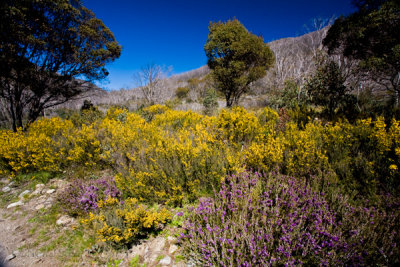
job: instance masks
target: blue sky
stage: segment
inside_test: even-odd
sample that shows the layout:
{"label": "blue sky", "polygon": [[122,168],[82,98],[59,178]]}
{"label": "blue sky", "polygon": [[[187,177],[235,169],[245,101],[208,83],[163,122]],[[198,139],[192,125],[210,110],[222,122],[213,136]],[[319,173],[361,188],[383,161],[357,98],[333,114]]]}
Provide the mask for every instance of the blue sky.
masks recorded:
{"label": "blue sky", "polygon": [[114,34],[116,39],[122,46],[122,53],[120,58],[106,67],[110,73],[108,80],[98,84],[105,89],[112,90],[123,88],[131,88],[135,85],[132,75],[148,62],[172,67],[175,74],[198,68],[206,64],[206,58],[203,47],[208,35],[208,26],[210,21],[225,21],[235,17],[252,33],[263,36],[266,42],[282,38],[299,36],[305,33],[304,25],[309,23],[312,19],[317,17],[328,18],[332,16],[347,15],[354,11],[350,0],[316,0],[300,1],[234,0],[202,0],[198,1],[188,0],[155,1],[119,0],[82,0],[84,5],[96,14]]}

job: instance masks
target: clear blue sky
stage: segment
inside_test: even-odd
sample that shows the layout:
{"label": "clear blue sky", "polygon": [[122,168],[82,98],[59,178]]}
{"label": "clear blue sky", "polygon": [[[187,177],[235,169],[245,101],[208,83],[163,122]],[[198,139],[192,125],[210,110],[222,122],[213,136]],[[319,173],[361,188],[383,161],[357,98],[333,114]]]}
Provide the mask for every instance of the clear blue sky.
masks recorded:
{"label": "clear blue sky", "polygon": [[134,86],[132,75],[144,65],[151,63],[173,67],[174,73],[180,73],[200,67],[206,64],[206,59],[203,47],[208,35],[208,26],[210,21],[224,21],[235,17],[252,33],[263,36],[266,42],[286,37],[294,37],[304,34],[304,25],[309,23],[312,19],[318,17],[327,18],[333,16],[346,15],[354,11],[350,0],[315,0],[299,1],[291,0],[287,1],[249,0],[172,0],[168,1],[156,0],[113,0],[82,0],[84,5],[96,14],[114,34],[116,39],[122,46],[122,52],[121,57],[107,67],[110,73],[108,81],[98,84],[103,88],[113,90],[123,88],[130,88]]}

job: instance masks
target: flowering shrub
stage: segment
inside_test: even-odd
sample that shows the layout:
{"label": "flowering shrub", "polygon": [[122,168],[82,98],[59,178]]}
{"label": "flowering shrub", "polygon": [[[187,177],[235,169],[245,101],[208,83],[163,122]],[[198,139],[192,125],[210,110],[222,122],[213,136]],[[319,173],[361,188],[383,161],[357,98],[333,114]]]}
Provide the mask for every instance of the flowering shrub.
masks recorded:
{"label": "flowering shrub", "polygon": [[400,129],[398,121],[393,119],[389,128],[385,123],[381,116],[374,121],[370,119],[360,120],[353,125],[346,121],[339,122],[335,124],[330,124],[324,127],[324,149],[329,160],[330,167],[350,190],[355,190],[364,194],[372,195],[376,194],[381,190],[396,192],[399,188],[400,182],[400,173],[397,168],[400,162],[400,155],[395,153],[399,149]]}
{"label": "flowering shrub", "polygon": [[180,206],[186,200],[191,201],[218,188],[220,183],[227,174],[233,174],[249,168],[265,171],[277,170],[283,174],[309,178],[324,173],[330,173],[333,180],[337,179],[351,191],[371,196],[378,194],[381,190],[395,193],[400,190],[400,123],[395,119],[387,126],[383,118],[360,120],[353,124],[345,121],[325,125],[318,121],[310,122],[300,127],[295,123],[279,116],[275,111],[266,108],[253,113],[239,107],[229,110],[223,109],[218,116],[205,116],[189,111],[174,111],[161,104],[145,108],[136,114],[120,108],[110,108],[105,118],[100,117],[75,126],[70,120],[63,120],[59,118],[43,119],[34,122],[26,132],[0,131],[0,173],[13,175],[33,171],[58,171],[71,166],[110,166],[119,172],[116,180],[120,188],[126,195],[150,202],[169,203]]}
{"label": "flowering shrub", "polygon": [[[235,176],[228,177],[214,198],[203,198],[194,210],[185,225],[186,232],[180,236],[188,254],[203,265],[216,266],[234,266],[305,265],[358,265],[368,263],[372,258],[374,263],[399,262],[399,251],[396,245],[400,239],[393,219],[395,215],[388,216],[373,209],[361,208],[353,208],[349,205],[342,205],[333,209],[322,193],[315,193],[303,182],[294,178],[282,176],[264,177],[256,173],[245,172]],[[336,209],[343,211],[337,215]],[[379,226],[374,225],[379,220]]]}
{"label": "flowering shrub", "polygon": [[[149,126],[153,134],[149,135],[145,134],[139,142],[145,143],[137,147],[135,154],[129,154],[129,160],[125,166],[129,166],[128,172],[122,172],[116,178],[118,186],[129,196],[138,198],[143,201],[179,205],[186,199],[192,201],[196,199],[201,192],[211,192],[213,187],[217,187],[227,172],[238,170],[242,164],[242,159],[239,152],[217,140],[211,129],[198,124],[194,130],[183,129],[175,131],[173,135],[168,131],[164,132],[157,132],[153,126]],[[130,144],[138,143],[134,141]],[[126,151],[120,150],[120,153]]]}
{"label": "flowering shrub", "polygon": [[102,179],[90,180],[75,179],[58,197],[63,206],[65,211],[74,216],[98,210],[98,201],[104,200],[108,197],[119,199],[121,196],[121,192],[117,188],[113,179],[109,178],[100,178]]}
{"label": "flowering shrub", "polygon": [[70,121],[64,121],[59,118],[53,118],[51,119],[42,119],[34,122],[30,127],[27,132],[23,132],[21,128],[16,132],[5,130],[0,131],[0,173],[14,174],[17,173],[25,173],[31,171],[58,171],[66,161],[66,157],[70,147],[66,138],[74,132],[73,125]]}
{"label": "flowering shrub", "polygon": [[253,142],[245,153],[246,159],[247,167],[254,169],[260,169],[265,171],[276,170],[282,166],[284,153],[285,143],[283,137],[273,137],[271,134],[261,138],[257,138],[257,141]]}
{"label": "flowering shrub", "polygon": [[167,106],[158,104],[156,105],[152,105],[148,107],[143,108],[141,112],[142,117],[146,119],[147,122],[151,121],[154,117],[155,115],[164,113],[165,112],[169,110],[169,109]]}
{"label": "flowering shrub", "polygon": [[264,134],[268,135],[275,132],[278,125],[279,117],[278,113],[272,109],[267,107],[263,109],[262,109],[259,115],[258,114],[258,119],[260,124],[263,129]]}
{"label": "flowering shrub", "polygon": [[321,170],[329,168],[328,163],[328,157],[326,156],[326,152],[323,146],[324,144],[323,140],[324,127],[318,122],[307,124],[303,130],[298,129],[297,125],[292,122],[287,125],[284,134],[285,149],[284,154],[284,167],[286,174],[293,175],[299,177],[307,176],[310,174],[316,174]]}
{"label": "flowering shrub", "polygon": [[261,131],[261,126],[255,114],[248,112],[244,108],[240,107],[235,107],[230,111],[223,109],[218,116],[217,123],[217,128],[221,131],[222,135],[221,137],[229,141],[234,145],[242,146],[242,144],[251,142]]}
{"label": "flowering shrub", "polygon": [[0,131],[0,172],[9,174],[24,173],[31,171],[59,171],[64,167],[82,163],[87,166],[91,166],[95,165],[101,160],[100,157],[101,152],[100,143],[97,139],[97,129],[92,125],[82,125],[82,128],[74,128],[72,121],[56,118],[38,120],[31,124],[27,131],[23,132],[20,128],[17,132],[7,131]]}
{"label": "flowering shrub", "polygon": [[151,233],[160,230],[163,226],[165,224],[171,220],[171,215],[169,211],[165,209],[161,209],[160,211],[147,209],[144,205],[138,203],[136,199],[132,198],[121,201],[115,198],[109,196],[107,199],[98,201],[98,205],[100,209],[99,214],[90,213],[88,219],[83,219],[81,223],[89,226],[93,226],[96,231],[97,238],[103,242],[106,242],[116,247],[125,247],[137,242],[138,239],[147,237]]}

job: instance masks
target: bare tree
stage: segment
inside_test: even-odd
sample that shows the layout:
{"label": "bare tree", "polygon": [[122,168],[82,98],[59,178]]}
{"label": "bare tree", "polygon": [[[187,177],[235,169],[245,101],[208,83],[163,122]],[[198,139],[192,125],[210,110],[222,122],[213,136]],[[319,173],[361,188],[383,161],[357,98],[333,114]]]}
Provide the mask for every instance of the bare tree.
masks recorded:
{"label": "bare tree", "polygon": [[140,89],[145,99],[148,103],[154,103],[162,97],[162,91],[164,88],[164,82],[165,80],[171,72],[171,68],[167,68],[153,63],[151,63],[142,67],[140,71],[136,72],[133,77],[137,85]]}
{"label": "bare tree", "polygon": [[333,16],[329,18],[324,18],[320,17],[314,18],[311,20],[310,24],[303,26],[306,33],[313,33],[311,34],[306,34],[303,40],[303,45],[305,49],[309,49],[310,52],[315,59],[320,50],[324,49],[323,48],[322,42],[326,35],[330,27],[334,22],[337,17]]}

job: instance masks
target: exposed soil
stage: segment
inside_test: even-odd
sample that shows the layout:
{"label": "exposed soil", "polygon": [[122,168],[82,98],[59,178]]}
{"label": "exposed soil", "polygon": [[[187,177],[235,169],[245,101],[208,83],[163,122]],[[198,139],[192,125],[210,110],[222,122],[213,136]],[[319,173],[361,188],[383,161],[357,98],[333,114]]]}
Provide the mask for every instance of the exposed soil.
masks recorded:
{"label": "exposed soil", "polygon": [[[47,185],[38,185],[28,191],[27,187],[16,186],[7,179],[0,179],[0,186],[0,267],[6,266],[10,267],[29,266],[47,267],[71,265],[76,266],[106,266],[110,259],[116,259],[120,263],[111,266],[143,266],[142,263],[149,267],[154,266],[192,266],[192,264],[186,264],[175,257],[180,253],[176,238],[164,236],[153,237],[143,241],[129,250],[121,251],[107,250],[99,252],[94,251],[90,248],[84,250],[72,264],[62,260],[65,256],[63,250],[56,247],[46,252],[43,248],[53,240],[67,235],[78,223],[72,218],[64,214],[55,213],[53,206],[56,202],[56,194],[62,190],[69,184],[65,181],[58,179],[51,180]],[[15,203],[15,207],[8,206]],[[43,219],[47,216],[51,219]]]}

